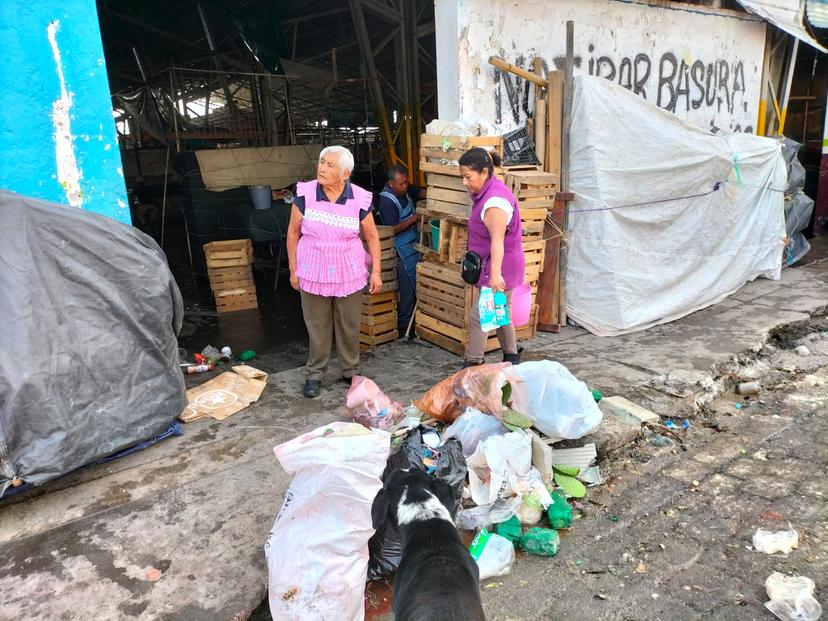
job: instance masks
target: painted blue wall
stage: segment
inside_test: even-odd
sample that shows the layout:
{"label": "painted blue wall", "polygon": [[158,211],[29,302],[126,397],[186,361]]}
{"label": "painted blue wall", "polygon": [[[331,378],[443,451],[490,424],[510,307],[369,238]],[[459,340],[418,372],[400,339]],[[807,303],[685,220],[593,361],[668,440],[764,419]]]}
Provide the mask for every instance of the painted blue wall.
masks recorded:
{"label": "painted blue wall", "polygon": [[[0,187],[28,196],[45,199],[97,212],[129,224],[131,220],[112,110],[95,0],[0,0],[0,156]],[[60,128],[60,119],[69,119],[68,132],[56,128],[56,118]],[[55,46],[49,40],[49,25],[58,22],[52,27]],[[62,67],[64,92],[61,87],[58,65]]]}

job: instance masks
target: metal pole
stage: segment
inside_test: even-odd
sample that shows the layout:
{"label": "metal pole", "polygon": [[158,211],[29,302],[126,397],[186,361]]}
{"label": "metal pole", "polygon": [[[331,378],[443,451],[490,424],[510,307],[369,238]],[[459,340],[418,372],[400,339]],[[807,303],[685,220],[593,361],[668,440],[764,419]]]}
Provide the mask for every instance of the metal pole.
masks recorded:
{"label": "metal pole", "polygon": [[[562,145],[561,162],[561,189],[564,193],[569,191],[569,152],[573,80],[574,58],[574,21],[566,21],[566,59],[564,81],[564,91],[562,133],[561,141]],[[561,256],[560,261],[561,269],[560,298],[560,325],[564,326],[567,322],[566,307],[566,281],[568,261],[569,227],[569,201],[564,203],[563,230],[561,241]]]}
{"label": "metal pole", "polygon": [[168,144],[166,152],[164,178],[162,204],[162,217],[161,244],[162,251],[164,247],[165,233],[165,219],[166,213],[167,191],[167,187],[169,163],[170,147]]}
{"label": "metal pole", "polygon": [[781,112],[779,122],[779,126],[778,135],[784,135],[785,124],[787,113],[787,108],[789,103],[794,71],[797,58],[799,42],[799,38],[794,38],[791,55],[786,72],[784,91],[780,104]]}

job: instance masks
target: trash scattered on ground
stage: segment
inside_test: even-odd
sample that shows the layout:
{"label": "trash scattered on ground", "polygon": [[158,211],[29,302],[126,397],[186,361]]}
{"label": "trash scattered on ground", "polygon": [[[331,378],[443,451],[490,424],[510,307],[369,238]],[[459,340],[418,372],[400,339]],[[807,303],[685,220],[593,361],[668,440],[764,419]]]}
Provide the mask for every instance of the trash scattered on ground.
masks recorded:
{"label": "trash scattered on ground", "polygon": [[294,477],[284,496],[284,500],[265,544],[269,578],[269,603],[273,619],[311,620],[323,618],[338,619],[362,619],[364,611],[363,593],[368,561],[366,550],[372,531],[371,506],[382,485],[380,477],[389,455],[390,437],[386,431],[366,428],[356,423],[334,422],[275,447],[274,452],[284,470]]}
{"label": "trash scattered on ground", "polygon": [[673,420],[669,419],[663,425],[669,429],[674,430],[682,429],[686,431],[690,426],[689,420],[685,419],[682,421],[681,425],[677,425]]}
{"label": "trash scattered on ground", "polygon": [[543,528],[533,527],[523,534],[520,540],[520,548],[533,555],[546,556],[553,556],[557,554],[560,542],[560,538],[556,530]]}
{"label": "trash scattered on ground", "polygon": [[495,533],[509,540],[514,546],[518,545],[522,535],[522,526],[518,517],[514,515],[506,521],[497,524]]}
{"label": "trash scattered on ground", "polygon": [[652,445],[660,448],[673,447],[675,446],[675,441],[661,434],[653,433],[649,439]]}
{"label": "trash scattered on ground", "polygon": [[523,497],[521,504],[518,507],[515,514],[521,524],[525,526],[533,526],[539,523],[544,511],[544,507],[536,496],[530,494]]}
{"label": "trash scattered on ground", "polygon": [[809,356],[811,353],[808,347],[804,345],[800,345],[796,347],[794,351],[800,356]]}
{"label": "trash scattered on ground", "polygon": [[769,554],[774,554],[779,553],[788,554],[794,549],[798,547],[799,541],[799,537],[797,531],[792,529],[779,531],[770,531],[759,528],[754,534],[752,540],[753,546],[757,551]]}
{"label": "trash scattered on ground", "polygon": [[741,395],[748,396],[753,396],[758,394],[761,389],[760,385],[756,382],[742,382],[737,385],[736,389],[736,393]]}
{"label": "trash scattered on ground", "polygon": [[815,585],[814,581],[804,576],[789,576],[775,571],[766,580],[765,584],[766,592],[770,600],[765,603],[765,607],[778,618],[783,621],[815,621],[820,618],[822,611],[820,604],[814,597]]}
{"label": "trash scattered on ground", "polygon": [[612,414],[626,418],[639,423],[658,423],[661,419],[657,414],[621,396],[613,396],[602,399],[599,405],[600,409],[606,414]]}
{"label": "trash scattered on ground", "polygon": [[504,373],[505,369],[513,367],[510,363],[476,365],[464,369],[443,380],[431,388],[415,405],[427,415],[443,422],[452,422],[465,412],[469,406],[502,419],[504,408],[504,390],[511,392],[511,388],[505,388],[509,381]]}
{"label": "trash scattered on ground", "polygon": [[567,501],[565,493],[559,490],[553,490],[551,496],[553,501],[547,509],[547,517],[552,528],[557,529],[564,529],[568,528],[572,525],[573,517],[572,509]]}
{"label": "trash scattered on ground", "polygon": [[257,355],[255,351],[251,350],[244,350],[238,357],[239,361],[246,362],[255,359]]}
{"label": "trash scattered on ground", "polygon": [[527,429],[532,427],[532,420],[524,415],[511,409],[506,409],[503,415],[503,424],[511,431],[515,431],[518,429]]}
{"label": "trash scattered on ground", "polygon": [[472,531],[487,527],[494,524],[498,524],[508,520],[515,516],[517,509],[521,503],[521,498],[514,495],[513,497],[502,499],[490,505],[476,506],[462,509],[458,512],[455,522],[459,529]]}
{"label": "trash scattered on ground", "polygon": [[483,529],[475,537],[470,546],[470,553],[478,565],[480,580],[505,575],[509,573],[515,560],[515,550],[513,545],[508,539]]}
{"label": "trash scattered on ground", "polygon": [[595,443],[588,443],[583,446],[578,448],[556,449],[552,449],[553,463],[559,466],[571,466],[583,470],[588,469],[594,462],[597,457],[597,448]]}
{"label": "trash scattered on ground", "polygon": [[257,369],[243,364],[232,368],[233,372],[226,372],[202,384],[187,391],[188,404],[179,417],[184,422],[191,422],[207,416],[211,417],[217,420],[222,420],[244,409],[259,399],[266,385],[267,374]]}
{"label": "trash scattered on ground", "polygon": [[736,402],[734,405],[734,407],[738,410],[740,410],[744,408],[746,406],[740,402]]}
{"label": "trash scattered on ground", "polygon": [[603,394],[601,391],[597,390],[592,390],[591,392],[596,403],[600,402],[603,398]]}
{"label": "trash scattered on ground", "polygon": [[224,346],[221,350],[221,361],[226,363],[232,360],[232,349],[228,346]]}
{"label": "trash scattered on ground", "polygon": [[212,364],[199,364],[197,365],[189,365],[183,368],[187,374],[195,374],[207,372],[214,370],[215,366]]}
{"label": "trash scattered on ground", "polygon": [[579,498],[583,498],[586,494],[586,487],[576,478],[581,470],[578,467],[553,465],[554,475],[554,480],[556,484],[568,497]]}
{"label": "trash scattered on ground", "polygon": [[353,377],[350,387],[346,394],[346,406],[354,421],[366,426],[391,431],[395,430],[403,421],[403,406],[389,398],[371,379],[358,375]]}

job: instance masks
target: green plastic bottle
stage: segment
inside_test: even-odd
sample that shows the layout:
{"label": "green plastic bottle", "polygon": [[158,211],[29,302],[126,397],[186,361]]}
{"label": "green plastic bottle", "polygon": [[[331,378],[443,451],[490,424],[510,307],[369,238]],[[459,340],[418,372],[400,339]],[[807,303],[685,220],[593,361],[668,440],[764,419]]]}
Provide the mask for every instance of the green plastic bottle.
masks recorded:
{"label": "green plastic bottle", "polygon": [[520,540],[520,547],[526,552],[534,555],[547,556],[553,556],[557,554],[560,541],[559,535],[556,530],[534,527],[523,534]]}
{"label": "green plastic bottle", "polygon": [[553,502],[547,509],[547,517],[552,528],[557,529],[569,528],[573,520],[573,515],[571,507],[567,501],[565,494],[557,488],[551,494]]}

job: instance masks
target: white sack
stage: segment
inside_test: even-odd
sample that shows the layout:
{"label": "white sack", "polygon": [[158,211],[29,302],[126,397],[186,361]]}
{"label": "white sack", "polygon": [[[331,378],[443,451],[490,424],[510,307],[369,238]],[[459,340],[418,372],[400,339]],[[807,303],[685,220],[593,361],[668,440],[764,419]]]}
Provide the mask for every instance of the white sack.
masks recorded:
{"label": "white sack", "polygon": [[355,423],[334,422],[273,448],[284,471],[295,475],[288,489],[265,546],[269,575],[269,601],[272,618],[286,621],[361,621],[364,617],[364,593],[369,555],[368,540],[373,534],[371,508],[374,498],[382,486],[380,476],[386,464],[390,449],[390,435],[385,431],[367,428]]}
{"label": "white sack", "polygon": [[[575,76],[570,137],[570,189],[577,196],[571,205],[566,310],[570,317],[596,335],[609,336],[627,333],[674,320],[720,301],[757,276],[779,279],[785,233],[783,214],[787,170],[778,141],[747,134],[716,135],[688,123],[612,82],[592,76]],[[613,209],[606,208],[641,203],[651,204]]]}

